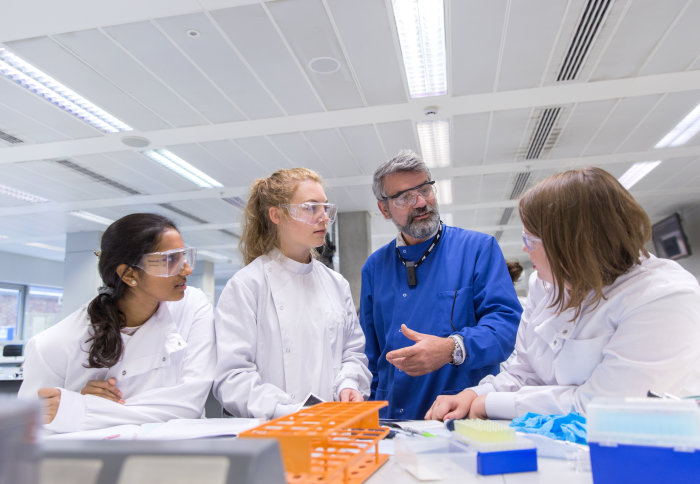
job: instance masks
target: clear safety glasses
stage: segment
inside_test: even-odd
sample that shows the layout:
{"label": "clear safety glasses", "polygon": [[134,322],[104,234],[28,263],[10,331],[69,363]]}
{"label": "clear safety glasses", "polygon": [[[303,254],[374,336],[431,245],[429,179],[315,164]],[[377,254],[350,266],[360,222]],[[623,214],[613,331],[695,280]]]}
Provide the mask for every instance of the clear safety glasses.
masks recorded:
{"label": "clear safety glasses", "polygon": [[534,250],[533,249],[535,244],[539,243],[541,244],[542,243],[542,239],[526,233],[523,230],[522,235],[522,239],[523,243],[528,251]]}
{"label": "clear safety glasses", "polygon": [[337,212],[337,208],[335,204],[330,203],[308,202],[298,204],[284,204],[279,207],[285,208],[290,216],[296,220],[311,225],[316,225],[321,222],[327,217],[328,225],[332,224],[335,220]]}
{"label": "clear safety glasses", "polygon": [[392,204],[397,208],[413,207],[417,201],[419,194],[424,200],[429,201],[433,199],[436,193],[435,180],[431,181],[428,181],[416,186],[399,192],[394,195],[382,198],[382,200],[387,201],[391,200]]}
{"label": "clear safety glasses", "polygon": [[196,248],[192,247],[184,247],[162,252],[155,252],[144,254],[140,263],[135,265],[143,270],[150,275],[158,277],[169,277],[174,276],[182,272],[187,263],[193,271],[196,257]]}

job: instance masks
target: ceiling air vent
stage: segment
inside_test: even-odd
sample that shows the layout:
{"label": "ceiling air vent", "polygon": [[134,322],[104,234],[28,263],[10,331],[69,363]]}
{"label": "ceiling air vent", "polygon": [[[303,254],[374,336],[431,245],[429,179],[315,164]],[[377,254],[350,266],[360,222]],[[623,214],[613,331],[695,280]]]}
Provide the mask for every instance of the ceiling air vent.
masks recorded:
{"label": "ceiling air vent", "polygon": [[123,192],[133,195],[138,195],[142,193],[114,180],[108,178],[69,160],[56,160],[56,162],[68,168],[92,179],[98,182],[109,186]]}
{"label": "ceiling air vent", "polygon": [[521,196],[525,189],[530,178],[531,174],[530,172],[520,172],[517,176],[510,196],[510,200],[516,200]]}
{"label": "ceiling air vent", "polygon": [[0,131],[0,139],[1,139],[11,144],[14,144],[23,143],[24,141],[1,130]]}
{"label": "ceiling air vent", "polygon": [[551,148],[553,141],[549,139],[554,125],[558,117],[561,110],[560,106],[555,108],[548,108],[543,111],[542,112],[540,119],[531,139],[524,159],[535,159],[539,158],[543,150],[547,145],[548,141]]}
{"label": "ceiling air vent", "polygon": [[580,20],[575,33],[557,77],[557,81],[565,81],[575,79],[581,67],[612,1],[613,0],[589,0],[586,5],[584,12]]}
{"label": "ceiling air vent", "polygon": [[221,200],[230,204],[242,211],[245,210],[246,204],[244,200],[239,197],[235,196],[236,197],[229,197],[221,198]]}

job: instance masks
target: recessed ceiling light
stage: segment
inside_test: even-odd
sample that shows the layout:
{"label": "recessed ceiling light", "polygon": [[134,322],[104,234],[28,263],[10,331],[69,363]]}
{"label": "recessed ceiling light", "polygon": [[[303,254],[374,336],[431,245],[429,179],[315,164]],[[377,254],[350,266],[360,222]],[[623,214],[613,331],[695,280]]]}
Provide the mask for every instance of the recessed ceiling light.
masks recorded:
{"label": "recessed ceiling light", "polygon": [[339,61],[333,58],[329,57],[317,57],[310,60],[308,64],[310,70],[317,73],[322,74],[331,74],[336,72],[340,69],[340,65]]}
{"label": "recessed ceiling light", "polygon": [[447,93],[446,55],[443,0],[392,0],[394,15],[402,53],[403,61],[411,98],[442,95]]}
{"label": "recessed ceiling light", "polygon": [[42,203],[49,202],[49,200],[45,198],[4,185],[0,185],[0,194],[8,196],[31,203]]}
{"label": "recessed ceiling light", "polygon": [[85,211],[78,210],[76,211],[71,211],[70,214],[77,217],[90,221],[104,225],[111,225],[113,221],[107,218]]}
{"label": "recessed ceiling light", "polygon": [[438,203],[441,205],[447,205],[451,204],[453,200],[452,193],[452,189],[451,180],[436,180],[437,195]]}
{"label": "recessed ceiling light", "polygon": [[59,82],[50,76],[4,48],[0,48],[0,73],[22,87],[38,95],[68,113],[104,132],[109,133],[132,130],[132,128]]}
{"label": "recessed ceiling light", "polygon": [[684,144],[696,135],[700,130],[700,104],[699,104],[687,115],[670,131],[655,145],[655,148],[675,147]]}
{"label": "recessed ceiling light", "polygon": [[55,246],[38,242],[29,242],[24,244],[24,245],[37,248],[58,252],[65,252],[65,249],[62,247]]}
{"label": "recessed ceiling light", "polygon": [[646,161],[644,162],[638,162],[633,165],[617,180],[628,190],[638,182],[661,163],[661,161]]}
{"label": "recessed ceiling light", "polygon": [[223,185],[219,182],[170,151],[166,149],[156,149],[141,152],[141,153],[165,167],[176,173],[191,182],[203,188],[222,187]]}
{"label": "recessed ceiling light", "polygon": [[426,121],[417,123],[417,130],[423,159],[428,167],[444,167],[450,165],[450,141],[449,122],[446,120],[437,120],[435,121]]}

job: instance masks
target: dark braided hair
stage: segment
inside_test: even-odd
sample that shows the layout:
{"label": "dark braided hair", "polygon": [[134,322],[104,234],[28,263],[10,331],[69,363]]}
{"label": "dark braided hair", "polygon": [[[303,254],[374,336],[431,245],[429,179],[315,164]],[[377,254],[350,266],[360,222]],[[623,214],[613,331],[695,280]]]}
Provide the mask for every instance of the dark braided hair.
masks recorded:
{"label": "dark braided hair", "polygon": [[155,251],[161,239],[162,233],[169,229],[178,230],[172,221],[160,215],[148,213],[138,213],[125,216],[114,222],[107,228],[102,237],[98,268],[104,286],[100,288],[99,293],[89,304],[87,310],[92,328],[92,336],[87,340],[91,343],[87,368],[108,368],[114,366],[119,360],[122,354],[122,342],[120,330],[126,325],[125,315],[119,310],[118,302],[125,294],[128,287],[117,273],[117,267],[123,263],[131,267],[139,263],[144,254]]}

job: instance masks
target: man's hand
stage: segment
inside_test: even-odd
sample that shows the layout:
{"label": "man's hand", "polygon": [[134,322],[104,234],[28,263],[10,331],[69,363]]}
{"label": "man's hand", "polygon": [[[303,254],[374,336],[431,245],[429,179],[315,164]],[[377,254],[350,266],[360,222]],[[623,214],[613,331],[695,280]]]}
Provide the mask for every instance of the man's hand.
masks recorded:
{"label": "man's hand", "polygon": [[425,420],[436,419],[434,420],[457,419],[461,419],[466,417],[469,413],[474,401],[478,398],[476,393],[472,390],[467,389],[455,395],[442,395],[438,396],[425,416]]}
{"label": "man's hand", "polygon": [[84,395],[92,395],[97,396],[122,404],[125,402],[122,398],[122,393],[116,386],[116,378],[110,378],[106,381],[100,380],[90,380],[81,391],[80,393]]}
{"label": "man's hand", "polygon": [[364,401],[364,400],[360,392],[354,389],[350,388],[346,388],[341,391],[339,396],[341,402],[360,402]]}
{"label": "man's hand", "polygon": [[389,352],[386,356],[387,361],[406,373],[411,376],[421,376],[434,371],[451,362],[455,344],[452,338],[444,338],[417,332],[410,329],[403,323],[401,330],[406,337],[415,342],[414,345]]}
{"label": "man's hand", "polygon": [[57,413],[59,407],[61,395],[61,391],[56,388],[42,388],[37,391],[38,396],[44,400],[44,423],[49,424],[53,421]]}

